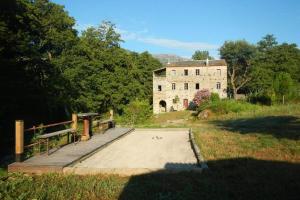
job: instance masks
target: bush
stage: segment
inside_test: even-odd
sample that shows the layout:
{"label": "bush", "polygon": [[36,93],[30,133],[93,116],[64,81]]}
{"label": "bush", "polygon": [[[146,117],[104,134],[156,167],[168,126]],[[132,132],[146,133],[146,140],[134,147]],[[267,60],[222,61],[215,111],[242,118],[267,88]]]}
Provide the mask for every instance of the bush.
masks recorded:
{"label": "bush", "polygon": [[132,125],[142,123],[146,121],[152,114],[152,110],[150,105],[148,101],[146,100],[138,100],[138,99],[131,102],[126,106],[125,106],[123,114],[121,116],[117,117],[117,121],[122,124],[127,124]]}
{"label": "bush", "polygon": [[220,101],[220,98],[218,93],[211,93],[210,99],[212,102],[219,101]]}
{"label": "bush", "polygon": [[272,105],[272,98],[268,95],[264,94],[260,94],[258,95],[250,95],[248,98],[249,102],[253,103],[254,104],[268,105]]}
{"label": "bush", "polygon": [[229,100],[222,100],[218,101],[208,101],[204,103],[199,106],[198,111],[200,112],[206,109],[208,109],[210,110],[214,113],[221,114],[226,114],[231,112],[236,113],[238,113],[244,111],[255,109],[257,106],[243,101]]}
{"label": "bush", "polygon": [[189,103],[188,110],[191,110],[195,111],[196,110],[198,106],[192,101]]}
{"label": "bush", "polygon": [[208,108],[210,108],[208,107],[212,104],[211,103],[210,101],[206,101],[202,103],[198,106],[198,111],[201,112]]}
{"label": "bush", "polygon": [[193,103],[198,106],[202,103],[208,100],[209,100],[210,96],[210,94],[209,90],[205,89],[201,89],[203,90],[197,91],[197,94],[196,92],[195,96],[193,100]]}

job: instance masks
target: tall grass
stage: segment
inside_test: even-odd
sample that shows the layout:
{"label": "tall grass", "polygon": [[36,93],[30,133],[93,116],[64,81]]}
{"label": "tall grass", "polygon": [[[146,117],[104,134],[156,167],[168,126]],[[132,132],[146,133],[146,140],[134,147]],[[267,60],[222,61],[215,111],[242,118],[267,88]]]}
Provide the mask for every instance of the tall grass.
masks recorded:
{"label": "tall grass", "polygon": [[226,100],[220,100],[216,101],[210,101],[207,106],[206,108],[210,109],[213,112],[219,114],[227,114],[231,112],[235,113],[239,113],[244,111],[257,110],[260,106],[252,104],[249,103],[244,101]]}
{"label": "tall grass", "polygon": [[[232,112],[215,112],[217,113],[210,118],[210,119],[214,120],[215,119],[222,119],[243,118],[253,118],[265,116],[269,116],[288,115],[300,115],[300,104],[285,104],[287,105],[278,104],[270,106],[255,105],[251,104],[249,106],[249,103],[240,102],[240,103],[245,104],[241,109],[237,109],[235,110],[239,112],[230,111]],[[233,106],[234,107],[237,105]]]}

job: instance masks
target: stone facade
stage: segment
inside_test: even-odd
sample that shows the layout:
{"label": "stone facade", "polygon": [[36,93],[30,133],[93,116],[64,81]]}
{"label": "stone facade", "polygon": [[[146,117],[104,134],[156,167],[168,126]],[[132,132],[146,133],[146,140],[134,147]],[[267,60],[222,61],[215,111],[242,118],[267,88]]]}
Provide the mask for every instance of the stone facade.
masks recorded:
{"label": "stone facade", "polygon": [[153,72],[153,111],[155,114],[163,112],[168,112],[172,110],[183,110],[187,108],[189,104],[193,99],[196,92],[202,89],[207,89],[211,92],[218,93],[221,98],[227,98],[227,65],[225,60],[210,60],[201,61],[185,61],[167,64],[164,68],[158,69]]}

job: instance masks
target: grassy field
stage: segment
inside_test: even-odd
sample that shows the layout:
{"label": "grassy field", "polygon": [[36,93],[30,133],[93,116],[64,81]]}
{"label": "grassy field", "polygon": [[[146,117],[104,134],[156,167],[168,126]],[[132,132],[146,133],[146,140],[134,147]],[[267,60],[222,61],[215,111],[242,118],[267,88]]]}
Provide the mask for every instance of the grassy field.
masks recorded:
{"label": "grassy field", "polygon": [[139,127],[192,127],[197,142],[208,165],[209,169],[200,174],[190,173],[168,174],[155,173],[129,177],[109,176],[86,176],[50,174],[39,176],[32,176],[20,174],[7,174],[4,170],[0,171],[0,199],[162,199],[284,199],[299,199],[300,192],[300,105],[284,105],[286,106],[259,107],[251,111],[212,116],[209,120],[195,120],[189,111],[168,113],[155,116],[145,124]]}

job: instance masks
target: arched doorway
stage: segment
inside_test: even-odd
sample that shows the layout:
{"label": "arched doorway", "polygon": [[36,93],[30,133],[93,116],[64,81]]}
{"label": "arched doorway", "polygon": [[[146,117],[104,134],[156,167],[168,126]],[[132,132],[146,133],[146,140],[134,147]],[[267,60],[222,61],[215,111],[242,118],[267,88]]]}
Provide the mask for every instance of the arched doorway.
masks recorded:
{"label": "arched doorway", "polygon": [[162,99],[159,103],[160,112],[166,112],[167,111],[166,107],[167,109],[166,102],[163,100]]}

